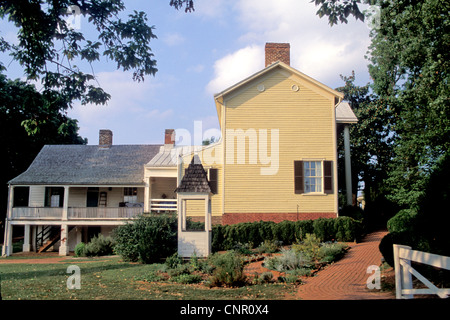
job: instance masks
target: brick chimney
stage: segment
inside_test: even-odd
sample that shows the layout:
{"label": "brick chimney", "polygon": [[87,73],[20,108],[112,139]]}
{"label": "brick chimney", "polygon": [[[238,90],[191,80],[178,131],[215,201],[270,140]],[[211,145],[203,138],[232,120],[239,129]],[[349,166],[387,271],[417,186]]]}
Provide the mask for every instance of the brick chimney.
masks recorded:
{"label": "brick chimney", "polygon": [[266,43],[265,48],[265,67],[266,67],[278,61],[280,61],[288,65],[290,65],[290,44],[288,43]]}
{"label": "brick chimney", "polygon": [[166,129],[165,132],[165,139],[164,143],[165,147],[169,147],[170,148],[174,146],[175,140],[175,130],[173,129]]}
{"label": "brick chimney", "polygon": [[110,148],[112,145],[113,134],[111,130],[105,129],[101,129],[99,132],[99,147],[102,148]]}

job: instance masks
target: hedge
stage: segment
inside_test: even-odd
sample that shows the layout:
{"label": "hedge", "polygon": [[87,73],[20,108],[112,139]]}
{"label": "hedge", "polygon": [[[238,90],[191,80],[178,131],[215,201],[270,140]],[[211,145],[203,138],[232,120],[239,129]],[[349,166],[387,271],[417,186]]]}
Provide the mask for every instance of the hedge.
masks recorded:
{"label": "hedge", "polygon": [[277,223],[270,221],[248,222],[229,225],[214,225],[212,232],[212,251],[230,250],[238,243],[244,244],[248,243],[256,247],[266,240],[273,240],[282,241],[283,245],[288,245],[303,240],[306,234],[313,234],[322,241],[331,241],[333,240],[347,242],[360,240],[362,230],[362,222],[349,217],[328,218],[322,218],[314,220],[284,221]]}

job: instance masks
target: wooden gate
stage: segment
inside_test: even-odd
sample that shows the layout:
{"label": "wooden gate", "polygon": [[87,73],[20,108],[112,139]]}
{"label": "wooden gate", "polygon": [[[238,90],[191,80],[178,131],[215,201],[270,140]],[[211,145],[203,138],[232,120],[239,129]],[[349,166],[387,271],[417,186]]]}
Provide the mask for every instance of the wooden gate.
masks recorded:
{"label": "wooden gate", "polygon": [[[396,299],[412,299],[414,294],[435,294],[442,298],[447,298],[450,294],[450,289],[447,288],[443,289],[437,287],[413,268],[411,266],[411,261],[429,265],[443,269],[450,270],[450,257],[442,256],[425,252],[413,250],[408,246],[394,244],[393,248],[394,252],[395,273],[396,293]],[[429,288],[426,289],[413,289],[412,280],[412,274],[425,285]]]}

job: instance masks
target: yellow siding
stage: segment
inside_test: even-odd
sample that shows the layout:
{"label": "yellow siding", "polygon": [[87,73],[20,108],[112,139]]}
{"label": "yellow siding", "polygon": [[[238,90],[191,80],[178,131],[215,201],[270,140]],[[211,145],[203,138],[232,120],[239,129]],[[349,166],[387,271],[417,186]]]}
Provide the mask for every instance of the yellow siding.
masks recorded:
{"label": "yellow siding", "polygon": [[186,215],[188,216],[205,217],[205,202],[204,200],[192,199],[188,199],[185,201],[186,211]]}
{"label": "yellow siding", "polygon": [[[279,135],[279,165],[278,172],[274,175],[261,175],[260,169],[270,165],[261,165],[258,153],[259,146],[255,148],[256,154],[249,154],[249,144],[245,145],[245,164],[237,164],[237,141],[234,141],[234,154],[225,154],[225,213],[272,213],[281,212],[285,213],[306,212],[335,212],[336,190],[333,195],[304,195],[294,194],[294,160],[329,160],[336,161],[336,152],[334,140],[334,96],[302,80],[280,71],[274,71],[263,79],[259,79],[236,94],[232,97],[226,97],[225,130],[231,130],[241,129],[245,132],[251,133],[253,129],[259,139],[260,129],[267,129],[269,133],[274,129],[278,129]],[[258,91],[258,85],[264,84],[265,91]],[[250,164],[248,159],[258,159],[257,164]],[[294,91],[290,88],[294,85],[298,85],[300,91]],[[269,144],[267,149],[270,155],[270,133],[268,137]],[[225,138],[227,144],[231,141],[228,134]],[[336,179],[336,172],[333,173],[334,179]],[[225,152],[230,151],[227,147]],[[234,163],[229,162],[234,159]]]}

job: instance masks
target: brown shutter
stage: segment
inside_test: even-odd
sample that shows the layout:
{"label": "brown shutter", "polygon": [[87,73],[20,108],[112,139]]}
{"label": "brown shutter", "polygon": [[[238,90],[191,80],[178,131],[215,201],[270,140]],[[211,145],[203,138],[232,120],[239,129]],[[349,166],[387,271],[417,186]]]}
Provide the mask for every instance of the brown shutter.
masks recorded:
{"label": "brown shutter", "polygon": [[295,190],[295,194],[300,194],[304,193],[303,170],[303,161],[294,161],[294,180]]}
{"label": "brown shutter", "polygon": [[218,169],[209,168],[209,179],[211,191],[213,194],[217,194],[218,192]]}
{"label": "brown shutter", "polygon": [[331,161],[324,161],[323,168],[324,166],[324,193],[327,194],[332,194],[333,192],[333,162]]}

